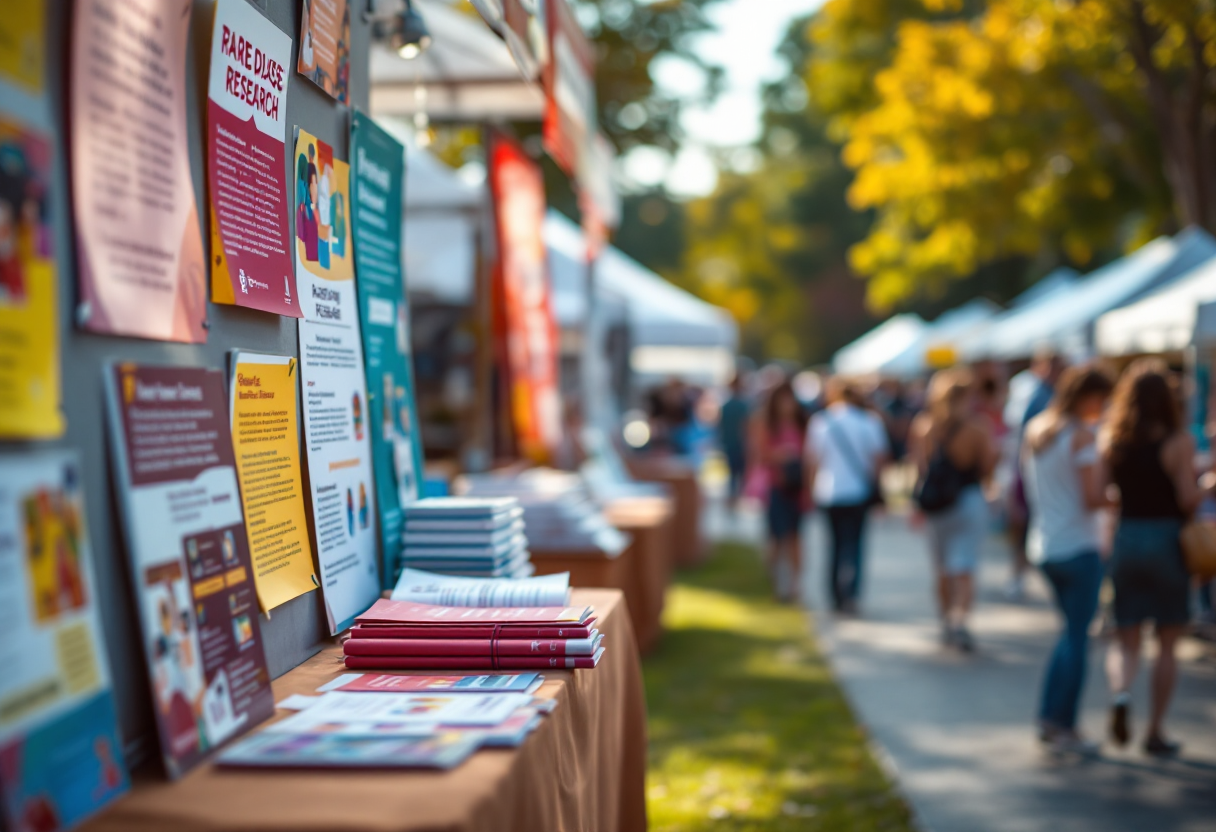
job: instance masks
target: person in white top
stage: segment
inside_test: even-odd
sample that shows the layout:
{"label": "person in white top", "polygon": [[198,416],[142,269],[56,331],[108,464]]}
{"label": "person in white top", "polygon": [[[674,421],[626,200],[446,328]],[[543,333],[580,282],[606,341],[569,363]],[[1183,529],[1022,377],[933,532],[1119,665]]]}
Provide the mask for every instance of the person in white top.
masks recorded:
{"label": "person in white top", "polygon": [[1099,550],[1096,510],[1108,504],[1103,490],[1094,430],[1113,388],[1113,380],[1099,367],[1082,365],[1065,371],[1046,410],[1028,423],[1021,459],[1023,479],[1031,516],[1026,548],[1030,561],[1041,569],[1053,589],[1054,600],[1065,624],[1048,666],[1039,709],[1039,738],[1057,752],[1093,753],[1097,747],[1083,739],[1077,729],[1077,715],[1087,667],[1088,630],[1096,609],[1104,570]]}
{"label": "person in white top", "polygon": [[868,512],[878,497],[878,475],[890,452],[888,438],[882,420],[864,407],[864,399],[856,386],[842,379],[832,379],[828,385],[829,406],[810,421],[806,445],[807,479],[811,483],[814,502],[824,510],[829,522],[831,542],[829,577],[830,596],[836,611],[854,613],[856,609],[861,587],[865,524]]}

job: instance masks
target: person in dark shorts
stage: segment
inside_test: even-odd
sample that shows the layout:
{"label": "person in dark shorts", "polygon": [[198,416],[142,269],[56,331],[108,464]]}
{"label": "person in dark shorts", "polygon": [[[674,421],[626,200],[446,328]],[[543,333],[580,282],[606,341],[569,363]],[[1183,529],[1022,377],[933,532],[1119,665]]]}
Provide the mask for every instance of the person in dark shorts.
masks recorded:
{"label": "person in dark shorts", "polygon": [[1195,444],[1182,422],[1178,395],[1166,366],[1158,360],[1140,359],[1127,370],[1116,387],[1104,441],[1103,457],[1109,481],[1119,488],[1120,508],[1110,565],[1117,636],[1108,659],[1108,674],[1113,696],[1110,718],[1110,734],[1116,745],[1127,745],[1131,735],[1131,702],[1129,692],[1139,667],[1143,624],[1152,620],[1159,649],[1151,682],[1152,702],[1143,751],[1154,756],[1174,756],[1181,746],[1165,737],[1162,725],[1177,679],[1175,647],[1188,626],[1190,583],[1178,539],[1184,520],[1197,509],[1201,496],[1194,464]]}
{"label": "person in dark shorts", "polygon": [[771,390],[763,410],[755,421],[757,460],[767,474],[767,520],[770,543],[769,565],[780,600],[795,601],[800,598],[802,541],[801,530],[808,503],[803,464],[807,417],[788,380]]}

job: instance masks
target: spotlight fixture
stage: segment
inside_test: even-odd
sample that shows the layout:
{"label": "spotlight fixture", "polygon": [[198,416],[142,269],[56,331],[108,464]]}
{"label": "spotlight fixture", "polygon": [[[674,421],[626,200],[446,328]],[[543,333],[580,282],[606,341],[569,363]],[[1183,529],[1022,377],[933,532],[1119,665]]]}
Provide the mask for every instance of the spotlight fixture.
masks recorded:
{"label": "spotlight fixture", "polygon": [[428,28],[421,14],[415,9],[411,0],[405,0],[404,10],[396,14],[390,19],[382,24],[384,39],[390,47],[403,59],[410,60],[417,58],[430,46],[432,39]]}

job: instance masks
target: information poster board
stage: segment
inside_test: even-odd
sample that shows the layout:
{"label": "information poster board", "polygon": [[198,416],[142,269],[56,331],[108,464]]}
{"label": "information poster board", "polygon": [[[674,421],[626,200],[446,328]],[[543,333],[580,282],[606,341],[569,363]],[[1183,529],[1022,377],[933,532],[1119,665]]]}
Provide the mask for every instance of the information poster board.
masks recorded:
{"label": "information poster board", "polygon": [[78,458],[74,453],[59,450],[0,456],[0,638],[0,813],[0,826],[12,830],[66,829],[86,819],[127,790],[128,780],[123,762],[93,574],[92,557],[86,528]]}
{"label": "information poster board", "polygon": [[245,0],[218,0],[215,9],[208,91],[207,142],[211,243],[211,295],[215,303],[233,304],[298,318],[301,314],[290,252],[289,217],[292,201],[283,162],[286,139],[286,96],[292,40]]}
{"label": "information poster board", "polygon": [[369,432],[372,416],[368,406],[349,222],[350,165],[336,158],[330,145],[299,129],[295,152],[300,201],[296,209],[295,259],[297,283],[303,299],[304,316],[299,325],[299,348],[305,435],[317,554],[330,633],[335,634],[346,628],[379,597],[380,588],[372,513],[375,496]]}
{"label": "information poster board", "polygon": [[79,326],[98,333],[197,343],[206,341],[206,275],[203,246],[188,154],[186,72],[192,0],[77,0],[71,13],[72,25],[69,109],[72,192],[81,303],[76,315]]}
{"label": "information poster board", "polygon": [[352,212],[358,280],[359,309],[366,366],[372,452],[374,456],[378,515],[383,556],[382,573],[385,589],[395,584],[403,523],[402,507],[418,498],[423,459],[418,425],[409,328],[409,312],[402,272],[402,212],[405,169],[405,148],[358,110],[352,117]]}
{"label": "information poster board", "polygon": [[311,81],[340,103],[349,104],[350,49],[351,43],[350,10],[348,0],[302,0],[301,28],[298,72]]}
{"label": "information poster board", "polygon": [[115,480],[123,512],[127,546],[163,759],[169,776],[178,778],[225,741],[252,728],[273,713],[274,705],[259,624],[258,611],[228,420],[223,372],[209,369],[121,364],[108,367],[105,376]]}
{"label": "information poster board", "polygon": [[499,356],[507,380],[514,431],[523,456],[538,462],[548,462],[560,444],[562,427],[558,379],[557,329],[552,310],[546,251],[543,236],[545,200],[542,172],[517,143],[496,132],[490,132],[490,183],[493,199],[498,240],[495,270],[495,314]]}
{"label": "information poster board", "polygon": [[9,3],[0,17],[0,80],[18,85],[32,93],[43,92],[46,67],[46,0],[24,0],[16,3]]}
{"label": "information poster board", "polygon": [[320,586],[315,576],[304,501],[304,485],[301,473],[299,425],[297,400],[298,370],[296,358],[234,351],[231,356],[230,410],[234,450],[249,538],[252,566],[261,609],[270,610]]}
{"label": "information poster board", "polygon": [[57,279],[50,222],[51,167],[51,145],[47,138],[10,120],[4,109],[0,107],[0,439],[52,438],[62,435],[65,426],[61,410],[61,390]]}

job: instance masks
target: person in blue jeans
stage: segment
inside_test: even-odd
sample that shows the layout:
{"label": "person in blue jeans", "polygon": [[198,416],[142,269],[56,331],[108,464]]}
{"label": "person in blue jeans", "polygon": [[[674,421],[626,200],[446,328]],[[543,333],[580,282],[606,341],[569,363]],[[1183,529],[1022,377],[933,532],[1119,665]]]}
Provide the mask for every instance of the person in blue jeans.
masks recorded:
{"label": "person in blue jeans", "polygon": [[1095,511],[1107,505],[1094,430],[1113,389],[1113,380],[1098,366],[1082,365],[1065,371],[1047,408],[1028,423],[1021,458],[1022,475],[1031,518],[1027,541],[1028,560],[1039,567],[1052,587],[1055,603],[1064,620],[1063,630],[1049,661],[1039,708],[1039,737],[1053,752],[1091,754],[1097,752],[1097,745],[1084,739],[1077,727],[1079,703],[1085,683],[1090,623],[1095,615],[1104,571],[1100,553]]}

